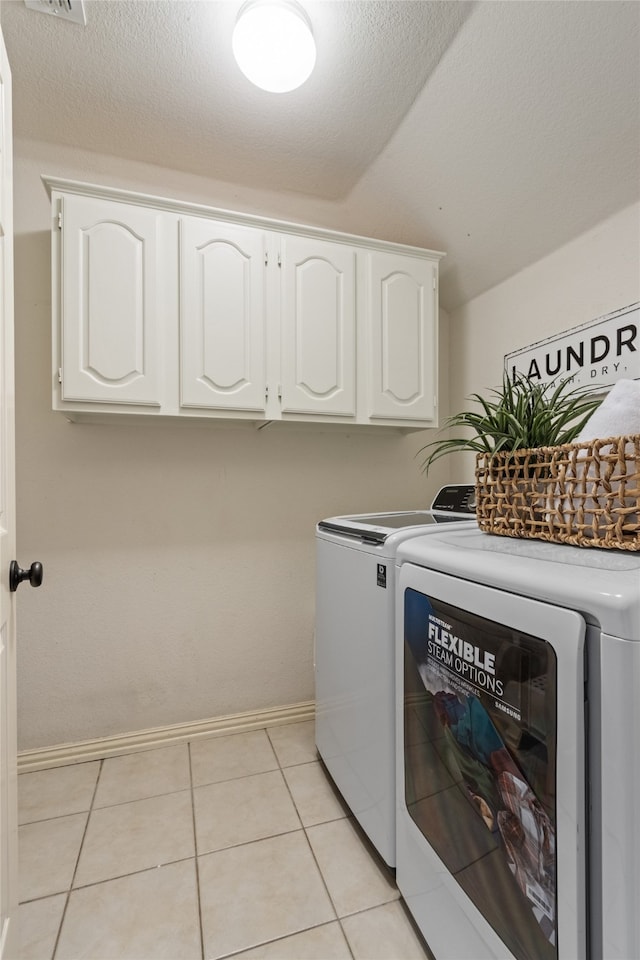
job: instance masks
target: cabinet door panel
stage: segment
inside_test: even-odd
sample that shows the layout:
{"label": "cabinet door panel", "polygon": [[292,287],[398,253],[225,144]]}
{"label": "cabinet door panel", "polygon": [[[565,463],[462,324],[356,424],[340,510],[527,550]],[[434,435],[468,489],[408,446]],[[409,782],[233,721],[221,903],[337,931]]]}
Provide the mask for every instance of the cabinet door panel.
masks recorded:
{"label": "cabinet door panel", "polygon": [[157,304],[158,264],[158,212],[121,203],[80,197],[64,197],[62,211],[62,399],[159,405],[159,373]]}
{"label": "cabinet door panel", "polygon": [[355,417],[355,263],[356,253],[354,249],[327,241],[286,236],[281,241],[282,271],[281,351],[282,359],[282,413],[303,413]]}
{"label": "cabinet door panel", "polygon": [[265,367],[264,354],[265,300],[264,275],[265,233],[252,228],[228,225],[197,218],[183,218],[181,222],[181,404],[185,406],[225,409],[264,411],[265,404]]}
{"label": "cabinet door panel", "polygon": [[436,365],[436,325],[435,292],[436,267],[432,263],[418,259],[390,254],[372,253],[370,278],[371,326],[370,417],[431,421],[435,419]]}

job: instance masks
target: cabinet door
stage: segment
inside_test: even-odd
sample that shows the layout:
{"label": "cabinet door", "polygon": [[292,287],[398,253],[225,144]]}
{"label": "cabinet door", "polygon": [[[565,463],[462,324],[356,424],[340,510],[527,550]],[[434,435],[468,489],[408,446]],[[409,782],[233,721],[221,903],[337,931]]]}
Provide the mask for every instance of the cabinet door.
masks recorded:
{"label": "cabinet door", "polygon": [[180,246],[181,400],[182,406],[239,411],[264,411],[266,387],[265,372],[265,264],[266,234],[258,229],[185,216],[181,221]]}
{"label": "cabinet door", "polygon": [[156,405],[160,404],[159,335],[157,318],[159,269],[158,264],[160,212],[113,201],[65,195],[62,199],[61,310],[62,400]]}
{"label": "cabinet door", "polygon": [[356,380],[355,359],[355,274],[356,252],[353,247],[328,241],[292,236],[282,236],[281,241],[282,278],[281,327],[281,413],[318,414],[345,417],[355,417]]}
{"label": "cabinet door", "polygon": [[437,295],[437,266],[430,261],[393,254],[371,252],[369,295],[370,296],[369,405],[369,418],[390,418],[398,420],[434,421],[436,417],[437,365],[436,309]]}

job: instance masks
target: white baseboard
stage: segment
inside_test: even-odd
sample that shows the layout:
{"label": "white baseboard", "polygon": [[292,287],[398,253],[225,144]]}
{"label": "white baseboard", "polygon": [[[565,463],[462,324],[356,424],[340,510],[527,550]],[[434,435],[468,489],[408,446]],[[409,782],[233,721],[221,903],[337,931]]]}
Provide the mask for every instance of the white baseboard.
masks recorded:
{"label": "white baseboard", "polygon": [[18,773],[28,772],[105,758],[193,740],[244,732],[265,727],[312,720],[315,707],[314,700],[296,704],[274,708],[149,729],[110,737],[64,744],[19,752],[18,757]]}

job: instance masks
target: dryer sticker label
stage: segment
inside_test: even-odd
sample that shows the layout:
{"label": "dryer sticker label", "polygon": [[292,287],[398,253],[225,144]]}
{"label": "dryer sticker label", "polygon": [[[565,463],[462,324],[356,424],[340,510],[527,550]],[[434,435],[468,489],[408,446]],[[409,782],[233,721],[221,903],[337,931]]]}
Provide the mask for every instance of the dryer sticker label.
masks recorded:
{"label": "dryer sticker label", "polygon": [[557,958],[555,745],[556,741],[556,670],[554,649],[539,638],[513,630],[410,589],[405,592],[404,708],[405,798],[408,812],[441,860],[518,960]]}
{"label": "dryer sticker label", "polygon": [[500,696],[503,694],[503,684],[495,675],[495,655],[453,634],[451,625],[440,620],[431,613],[428,623],[428,638],[427,649],[428,655],[453,670],[460,676]]}

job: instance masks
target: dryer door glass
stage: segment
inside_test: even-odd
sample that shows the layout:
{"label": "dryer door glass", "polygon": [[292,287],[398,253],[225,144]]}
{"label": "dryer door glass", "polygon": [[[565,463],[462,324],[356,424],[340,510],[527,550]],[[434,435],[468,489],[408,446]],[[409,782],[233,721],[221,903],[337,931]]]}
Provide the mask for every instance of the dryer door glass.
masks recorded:
{"label": "dryer door glass", "polygon": [[556,654],[549,642],[484,618],[409,588],[405,593],[404,670],[404,745],[406,810],[448,870],[518,960],[542,960],[557,957],[556,804],[556,739],[557,709]]}

